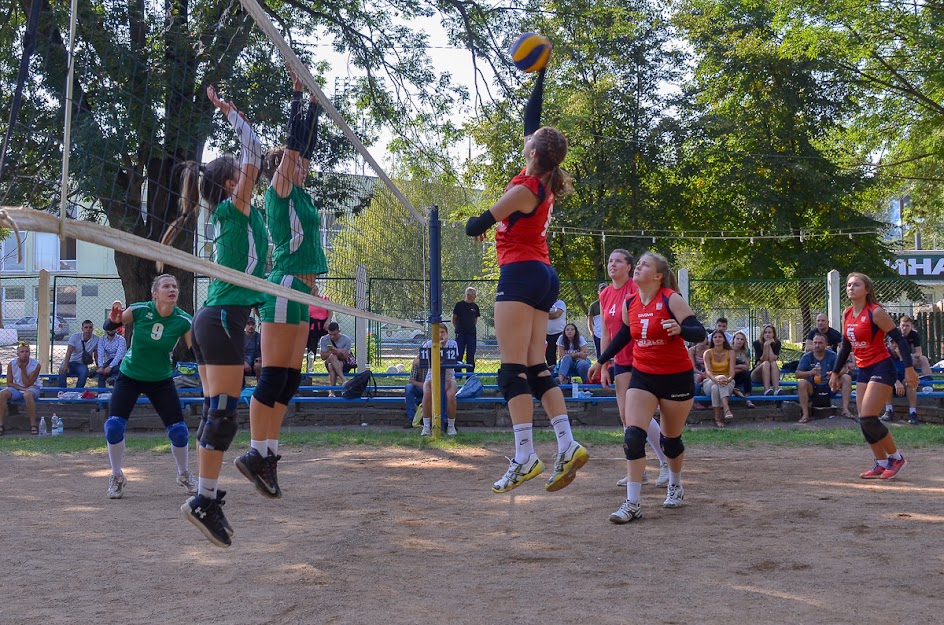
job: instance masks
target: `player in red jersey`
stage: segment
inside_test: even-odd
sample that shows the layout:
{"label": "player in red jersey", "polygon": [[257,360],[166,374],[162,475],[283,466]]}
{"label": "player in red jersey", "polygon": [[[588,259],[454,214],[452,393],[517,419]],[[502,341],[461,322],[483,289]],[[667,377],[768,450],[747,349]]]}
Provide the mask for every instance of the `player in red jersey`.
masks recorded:
{"label": "player in red jersey", "polygon": [[629,477],[626,502],[608,518],[614,523],[627,523],[642,517],[640,502],[641,484],[645,467],[645,447],[648,426],[657,407],[662,413],[661,447],[668,459],[670,474],[667,496],[663,503],[664,508],[681,507],[684,494],[681,480],[684,446],[681,435],[694,400],[693,368],[684,341],[698,342],[704,340],[705,330],[677,290],[677,279],[663,256],[648,251],[639,260],[634,272],[634,280],[639,290],[627,300],[620,329],[594,367],[601,367],[631,340],[635,341],[633,357],[633,373],[626,396],[628,428],[623,439]]}
{"label": "player in red jersey", "polygon": [[559,279],[549,260],[546,238],[553,213],[554,200],[572,191],[569,176],[559,168],[567,152],[567,140],[558,129],[540,126],[544,74],[542,69],[525,110],[525,143],[523,153],[527,165],[509,184],[503,197],[481,216],[470,218],[465,229],[469,236],[481,237],[497,222],[496,246],[500,268],[494,316],[501,361],[496,381],[508,404],[514,431],[516,453],[503,477],[492,486],[493,493],[506,492],[539,475],[545,467],[534,451],[532,435],[533,406],[531,395],[540,400],[557,436],[558,448],[554,470],[545,487],[549,491],[559,490],[572,482],[578,469],[586,463],[588,456],[585,448],[573,439],[563,395],[545,361],[545,345],[548,314],[559,293]]}
{"label": "player in red jersey", "polygon": [[894,479],[907,463],[898,450],[891,434],[879,418],[886,403],[890,401],[897,377],[895,364],[885,344],[886,335],[898,344],[901,359],[905,366],[905,385],[911,388],[918,388],[918,378],[913,366],[910,346],[901,331],[883,308],[878,304],[871,279],[863,273],[854,272],[847,275],[846,294],[853,304],[844,311],[843,340],[834,369],[830,376],[829,384],[833,391],[839,391],[841,373],[850,353],[854,353],[859,370],[856,388],[856,398],[860,427],[875,456],[875,466],[859,475],[864,479]]}
{"label": "player in red jersey", "polygon": [[[631,277],[634,259],[630,253],[623,249],[615,249],[609,256],[607,268],[612,283],[601,291],[599,296],[602,320],[601,353],[605,350],[611,339],[619,330],[622,324],[622,315],[625,301],[639,291]],[[625,396],[632,375],[633,343],[631,342],[614,357],[612,371],[619,413],[624,431],[629,427],[625,413]],[[653,418],[647,428],[648,440],[660,461],[660,472],[656,482],[658,486],[667,485],[669,478],[669,471],[667,460],[659,445],[661,430],[658,422]],[[608,387],[611,369],[604,367],[601,371],[601,384],[604,389]],[[626,486],[628,479],[627,474],[616,483],[621,487]]]}

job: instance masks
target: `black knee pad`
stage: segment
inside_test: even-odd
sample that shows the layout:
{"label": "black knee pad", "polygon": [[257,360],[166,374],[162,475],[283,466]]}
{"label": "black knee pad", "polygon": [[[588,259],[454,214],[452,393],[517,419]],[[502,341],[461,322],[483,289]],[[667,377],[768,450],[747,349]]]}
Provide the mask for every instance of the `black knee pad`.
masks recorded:
{"label": "black knee pad", "polygon": [[681,436],[672,438],[660,435],[660,445],[667,458],[673,459],[679,457],[685,450],[684,444]]}
{"label": "black knee pad", "polygon": [[237,419],[238,414],[236,410],[222,410],[216,409],[209,412],[208,418],[203,429],[200,444],[207,449],[219,451],[226,451],[232,442],[238,430]]}
{"label": "black knee pad", "polygon": [[286,382],[284,389],[277,400],[277,403],[287,405],[295,395],[301,384],[301,371],[297,369],[287,369]]}
{"label": "black knee pad", "polygon": [[530,395],[531,391],[528,381],[524,378],[520,377],[520,374],[527,374],[527,368],[524,364],[510,363],[502,363],[499,368],[497,376],[497,384],[506,401],[520,395]]}
{"label": "black knee pad", "polygon": [[647,432],[641,428],[634,426],[630,426],[624,433],[624,452],[627,460],[637,460],[645,457],[645,446],[647,439]]}
{"label": "black knee pad", "polygon": [[558,387],[558,383],[556,377],[552,375],[544,376],[538,375],[544,371],[550,371],[545,363],[541,363],[527,367],[527,376],[528,382],[531,388],[531,392],[539,402],[545,393],[554,388]]}
{"label": "black knee pad", "polygon": [[860,417],[859,421],[861,430],[866,441],[870,444],[874,444],[882,440],[889,432],[886,426],[880,421],[878,417],[872,416],[867,417]]}
{"label": "black knee pad", "polygon": [[258,378],[256,387],[252,396],[255,400],[264,405],[271,408],[275,405],[281,396],[286,386],[289,368],[281,367],[263,367]]}

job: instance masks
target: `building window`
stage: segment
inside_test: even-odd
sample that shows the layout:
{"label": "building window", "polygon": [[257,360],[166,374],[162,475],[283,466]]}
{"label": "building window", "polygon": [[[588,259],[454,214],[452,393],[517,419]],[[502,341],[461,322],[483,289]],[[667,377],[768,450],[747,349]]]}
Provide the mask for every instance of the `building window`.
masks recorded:
{"label": "building window", "polygon": [[81,288],[81,293],[82,297],[98,297],[98,285],[83,285]]}
{"label": "building window", "polygon": [[11,286],[2,288],[2,315],[3,319],[17,319],[28,314],[26,306],[25,294],[26,290],[24,286]]}
{"label": "building window", "polygon": [[64,245],[60,246],[60,240],[57,234],[50,233],[34,233],[34,269],[38,271],[43,269],[54,272],[71,271],[76,271],[76,243],[75,239],[66,238]]}
{"label": "building window", "polygon": [[77,290],[76,286],[57,286],[55,296],[55,316],[71,319],[77,318],[77,297],[76,299]]}
{"label": "building window", "polygon": [[[10,232],[7,238],[3,240],[0,261],[0,270],[12,272],[21,272],[25,270],[25,260],[18,260],[17,255],[17,244],[15,232]],[[21,233],[21,246],[24,245],[26,233]]]}

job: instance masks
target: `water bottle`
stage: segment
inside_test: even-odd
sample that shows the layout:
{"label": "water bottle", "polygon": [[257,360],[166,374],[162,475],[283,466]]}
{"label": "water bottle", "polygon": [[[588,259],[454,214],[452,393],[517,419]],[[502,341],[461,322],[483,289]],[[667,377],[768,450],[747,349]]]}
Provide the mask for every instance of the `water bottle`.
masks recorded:
{"label": "water bottle", "polygon": [[47,424],[45,418],[46,417],[41,417],[39,424],[39,436],[43,436],[48,434],[47,428]]}
{"label": "water bottle", "polygon": [[573,382],[572,385],[572,398],[579,398],[580,394],[579,388],[579,384],[577,382]]}
{"label": "water bottle", "polygon": [[62,435],[64,430],[62,420],[54,413],[52,417],[52,433],[54,436],[58,436]]}
{"label": "water bottle", "polygon": [[921,392],[928,393],[933,392],[934,388],[931,386],[925,386],[921,388]]}

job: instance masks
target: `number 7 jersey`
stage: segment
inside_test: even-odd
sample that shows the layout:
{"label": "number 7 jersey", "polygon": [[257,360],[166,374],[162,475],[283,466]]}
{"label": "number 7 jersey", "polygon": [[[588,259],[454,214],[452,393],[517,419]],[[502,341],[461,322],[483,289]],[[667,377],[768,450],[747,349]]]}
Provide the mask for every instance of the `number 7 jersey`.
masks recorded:
{"label": "number 7 jersey", "polygon": [[496,248],[500,266],[516,262],[531,261],[539,261],[549,265],[550,261],[546,240],[548,231],[553,215],[555,196],[537,177],[526,175],[524,169],[512,179],[505,192],[518,185],[524,186],[535,195],[539,202],[536,208],[530,213],[525,214],[517,211],[498,223],[496,230]]}
{"label": "number 7 jersey", "polygon": [[672,374],[692,370],[693,366],[684,342],[680,335],[670,337],[662,325],[663,321],[674,318],[669,308],[669,298],[677,292],[663,286],[649,302],[644,304],[639,293],[630,296],[626,301],[627,314],[632,337],[635,343],[633,353],[633,368],[648,374]]}
{"label": "number 7 jersey", "polygon": [[[132,312],[134,323],[131,343],[120,365],[120,373],[139,381],[161,381],[171,378],[173,374],[171,354],[179,339],[191,329],[192,317],[176,306],[167,317],[163,317],[158,313],[156,304],[152,301],[131,304],[128,309]],[[242,340],[241,336],[235,339]]]}

